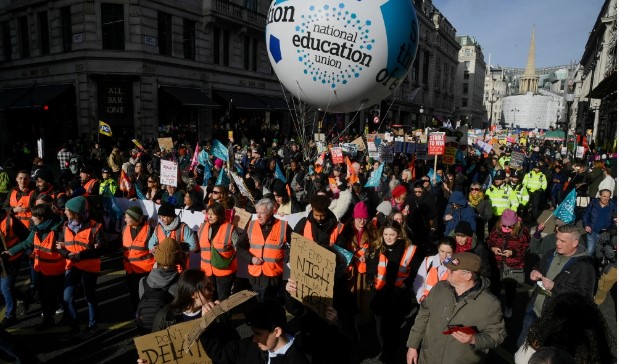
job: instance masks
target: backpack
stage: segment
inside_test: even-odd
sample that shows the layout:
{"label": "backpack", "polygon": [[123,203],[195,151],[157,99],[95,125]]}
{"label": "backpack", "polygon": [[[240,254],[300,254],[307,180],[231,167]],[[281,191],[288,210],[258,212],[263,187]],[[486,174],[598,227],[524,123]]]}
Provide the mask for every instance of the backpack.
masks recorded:
{"label": "backpack", "polygon": [[160,288],[153,288],[148,285],[146,279],[142,280],[144,292],[137,307],[135,320],[138,330],[143,334],[151,333],[153,328],[156,314],[174,299],[173,295],[168,292],[168,288],[178,280],[178,274],[167,286]]}
{"label": "backpack", "polygon": [[0,171],[0,193],[8,193],[10,190],[10,179],[6,171]]}

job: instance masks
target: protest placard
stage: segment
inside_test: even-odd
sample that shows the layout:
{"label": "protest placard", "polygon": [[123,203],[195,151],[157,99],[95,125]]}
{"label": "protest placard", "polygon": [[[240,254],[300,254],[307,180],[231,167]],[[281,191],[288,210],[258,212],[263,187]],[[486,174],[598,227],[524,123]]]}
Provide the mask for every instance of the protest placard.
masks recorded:
{"label": "protest placard", "polygon": [[381,146],[380,153],[380,157],[381,161],[389,163],[393,162],[394,158],[394,148],[391,146],[387,146],[383,145],[385,146]]}
{"label": "protest placard", "polygon": [[341,147],[331,147],[330,151],[331,157],[333,163],[336,164],[344,163],[344,159]]}
{"label": "protest placard", "polygon": [[290,259],[291,277],[295,279],[297,288],[295,293],[290,294],[295,298],[314,311],[321,317],[325,317],[326,308],[333,305],[333,294],[334,278],[336,263],[336,258],[335,253],[306,238],[293,232],[290,255]]}
{"label": "protest placard", "polygon": [[245,229],[249,221],[251,221],[252,215],[252,214],[248,212],[244,209],[236,207],[234,207],[235,213],[234,219],[233,222],[234,225],[240,228]]}
{"label": "protest placard", "polygon": [[343,143],[341,144],[340,144],[343,153],[351,156],[352,157],[356,157],[358,148],[357,144],[351,143]]}
{"label": "protest placard", "polygon": [[457,152],[457,148],[453,147],[445,147],[445,152],[443,156],[442,155],[442,160],[443,164],[448,165],[454,165],[455,163],[455,157]]}
{"label": "protest placard", "polygon": [[166,151],[170,151],[174,148],[173,141],[171,137],[166,137],[164,138],[157,138],[159,147],[164,150]]}
{"label": "protest placard", "polygon": [[445,152],[445,146],[446,138],[444,132],[434,132],[429,134],[428,140],[428,144],[427,155],[443,155]]}
{"label": "protest placard", "polygon": [[161,185],[170,185],[175,187],[177,186],[178,172],[178,166],[176,162],[161,159],[160,162],[160,181]]}
{"label": "protest placard", "polygon": [[245,197],[249,198],[252,203],[255,203],[253,195],[250,193],[242,178],[240,177],[236,174],[232,172],[230,174],[241,195],[245,196]]}
{"label": "protest placard", "polygon": [[510,167],[518,169],[519,168],[523,165],[525,158],[526,157],[524,153],[513,151],[515,152],[512,152],[510,161],[509,166]]}
{"label": "protest placard", "polygon": [[352,145],[353,144],[357,145],[357,150],[361,151],[365,151],[366,147],[362,137],[358,137],[358,138],[352,141]]}
{"label": "protest placard", "polygon": [[202,332],[220,315],[256,296],[256,293],[247,290],[236,293],[217,305],[205,314],[202,318],[186,322],[171,326],[165,330],[134,338],[134,342],[137,349],[138,357],[142,359],[148,360],[149,364],[208,364],[212,362],[197,339]]}

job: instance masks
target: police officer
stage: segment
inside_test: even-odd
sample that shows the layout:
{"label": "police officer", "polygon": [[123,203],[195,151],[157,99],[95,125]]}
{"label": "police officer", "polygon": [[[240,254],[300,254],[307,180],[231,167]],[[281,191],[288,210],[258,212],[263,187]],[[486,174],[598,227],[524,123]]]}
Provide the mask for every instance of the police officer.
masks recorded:
{"label": "police officer", "polygon": [[544,193],[547,187],[547,180],[545,174],[540,170],[544,162],[540,161],[534,166],[532,171],[528,172],[523,179],[523,186],[528,190],[530,197],[530,212],[529,216],[533,222],[539,217],[543,209],[543,199]]}
{"label": "police officer", "polygon": [[518,214],[521,218],[525,216],[530,198],[528,191],[521,182],[521,179],[524,173],[520,170],[514,170],[510,172],[509,181],[509,185],[514,191],[519,203],[517,211]]}
{"label": "police officer", "polygon": [[504,210],[508,209],[516,210],[519,204],[519,201],[513,189],[506,182],[506,174],[504,170],[498,170],[495,175],[492,186],[489,187],[486,192],[492,206],[493,217],[489,222],[488,230],[491,231],[496,223],[500,218]]}

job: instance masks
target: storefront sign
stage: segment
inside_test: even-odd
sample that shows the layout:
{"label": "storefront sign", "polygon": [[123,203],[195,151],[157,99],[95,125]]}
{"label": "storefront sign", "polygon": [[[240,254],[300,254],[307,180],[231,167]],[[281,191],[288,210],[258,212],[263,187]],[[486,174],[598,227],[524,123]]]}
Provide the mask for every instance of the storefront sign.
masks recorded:
{"label": "storefront sign", "polygon": [[113,127],[120,125],[133,125],[133,86],[131,82],[123,81],[98,81],[98,102],[99,120],[104,120]]}

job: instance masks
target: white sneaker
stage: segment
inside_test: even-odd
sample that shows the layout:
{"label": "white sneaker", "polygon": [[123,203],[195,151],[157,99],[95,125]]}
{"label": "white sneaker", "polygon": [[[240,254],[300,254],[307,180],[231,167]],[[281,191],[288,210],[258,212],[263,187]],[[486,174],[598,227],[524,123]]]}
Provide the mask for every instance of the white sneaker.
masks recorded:
{"label": "white sneaker", "polygon": [[64,313],[64,309],[61,307],[59,308],[55,311],[56,316],[57,315],[62,314]]}
{"label": "white sneaker", "polygon": [[511,318],[512,316],[512,308],[507,307],[505,308],[504,317],[507,318]]}

